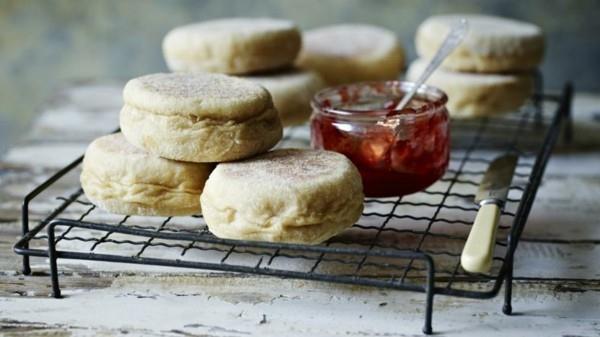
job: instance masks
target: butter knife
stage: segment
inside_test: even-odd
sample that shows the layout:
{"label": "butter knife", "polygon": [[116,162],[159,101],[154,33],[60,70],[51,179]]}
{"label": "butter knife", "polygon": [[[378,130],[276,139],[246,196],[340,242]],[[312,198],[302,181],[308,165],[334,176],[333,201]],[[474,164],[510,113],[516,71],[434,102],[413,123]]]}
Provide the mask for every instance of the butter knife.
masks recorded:
{"label": "butter knife", "polygon": [[496,158],[491,162],[483,177],[474,201],[480,205],[480,206],[461,255],[461,265],[465,271],[473,273],[484,273],[489,271],[491,267],[497,227],[501,212],[505,204],[518,159],[518,155],[508,154]]}

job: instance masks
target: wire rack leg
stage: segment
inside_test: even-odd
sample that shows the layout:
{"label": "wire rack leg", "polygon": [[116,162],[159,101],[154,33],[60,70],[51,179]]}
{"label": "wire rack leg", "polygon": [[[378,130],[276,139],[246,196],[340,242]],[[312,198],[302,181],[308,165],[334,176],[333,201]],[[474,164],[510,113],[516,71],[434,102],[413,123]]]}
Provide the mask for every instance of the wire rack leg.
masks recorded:
{"label": "wire rack leg", "polygon": [[[25,200],[22,206],[22,235],[23,237],[28,234],[29,230],[29,214],[28,207],[29,201]],[[22,271],[24,275],[31,275],[30,260],[28,255],[23,255],[22,262]],[[26,243],[23,248],[28,248],[30,243]]]}
{"label": "wire rack leg", "polygon": [[[22,273],[25,275],[30,275],[31,273],[29,256],[28,255],[24,255],[22,261]],[[24,247],[27,248],[29,247]]]}
{"label": "wire rack leg", "polygon": [[[22,260],[22,273],[25,275],[29,275],[31,274],[30,261],[29,256],[27,255],[23,255]],[[22,235],[24,236],[27,234],[28,230],[29,229],[23,228]],[[24,245],[25,250],[26,249],[29,248],[29,244],[28,243]]]}
{"label": "wire rack leg", "polygon": [[507,271],[505,277],[505,289],[504,304],[502,310],[504,314],[508,315],[512,315],[512,293],[513,271],[513,260],[511,257],[511,261],[507,261]]}
{"label": "wire rack leg", "polygon": [[433,333],[432,324],[433,303],[435,287],[434,289],[434,276],[435,272],[433,262],[430,258],[426,258],[425,260],[427,264],[427,282],[425,292],[426,290],[426,297],[425,320],[424,325],[422,329],[423,333],[429,335]]}
{"label": "wire rack leg", "polygon": [[61,298],[61,293],[59,285],[57,263],[55,233],[54,229],[55,225],[52,223],[48,225],[47,233],[48,235],[48,252],[51,277],[51,283],[52,287],[53,297],[57,298]]}

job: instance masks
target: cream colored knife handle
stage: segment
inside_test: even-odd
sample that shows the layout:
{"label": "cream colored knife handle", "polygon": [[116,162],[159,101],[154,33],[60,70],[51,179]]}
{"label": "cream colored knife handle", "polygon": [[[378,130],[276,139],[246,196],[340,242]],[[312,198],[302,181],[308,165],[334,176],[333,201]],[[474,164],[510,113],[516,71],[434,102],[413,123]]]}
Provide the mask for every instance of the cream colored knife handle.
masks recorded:
{"label": "cream colored knife handle", "polygon": [[489,271],[491,267],[497,226],[500,214],[500,208],[497,204],[491,203],[484,203],[479,209],[462,253],[461,258],[461,264],[464,270],[473,273],[484,273]]}

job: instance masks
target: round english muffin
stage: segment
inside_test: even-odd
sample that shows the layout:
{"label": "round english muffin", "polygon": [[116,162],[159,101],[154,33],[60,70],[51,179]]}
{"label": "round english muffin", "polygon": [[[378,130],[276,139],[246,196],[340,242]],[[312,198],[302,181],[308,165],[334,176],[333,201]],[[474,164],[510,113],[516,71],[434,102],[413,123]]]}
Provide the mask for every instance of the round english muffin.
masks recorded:
{"label": "round english muffin", "polygon": [[447,69],[456,71],[477,72],[510,72],[528,70],[535,68],[541,63],[544,52],[544,39],[542,31],[538,26],[528,23],[504,18],[481,15],[464,15],[443,15],[430,17],[419,26],[416,35],[416,47],[418,55],[425,59],[431,59],[454,24],[462,18],[468,19],[469,30],[463,41],[444,61],[442,66]]}
{"label": "round english muffin", "polygon": [[[478,117],[513,111],[523,105],[533,92],[534,82],[533,77],[530,73],[510,74],[487,74],[454,72],[438,68],[425,83],[442,89],[448,96],[447,108],[452,118],[465,118]],[[423,72],[428,63],[423,60],[415,60],[410,66],[407,72],[407,80],[415,82]]]}
{"label": "round english muffin", "polygon": [[205,183],[214,165],[209,164],[189,163],[174,161],[154,156],[128,143],[120,132],[98,138],[89,145],[85,153],[80,181],[85,194],[90,201],[97,206],[112,213],[132,215],[151,215],[170,216],[199,214],[201,210],[199,199]]}
{"label": "round english muffin", "polygon": [[344,155],[334,152],[318,150],[283,149],[274,151],[243,161],[219,164],[209,178],[200,199],[202,204],[204,218],[211,232],[221,238],[277,242],[316,244],[323,242],[354,224],[360,216],[363,208],[363,197],[361,177],[353,164]]}
{"label": "round english muffin", "polygon": [[361,24],[344,24],[323,27],[307,31],[303,35],[303,45],[297,60],[297,63],[300,67],[313,70],[320,74],[327,83],[332,85],[371,80],[389,80],[396,79],[404,66],[404,52],[395,34],[389,30],[379,27]]}
{"label": "round english muffin", "polygon": [[297,55],[301,45],[301,35],[295,24],[290,21],[266,18],[229,18],[202,22],[178,27],[170,31],[163,40],[163,52],[168,68],[173,71],[189,71],[212,72],[231,74],[246,74],[254,72],[280,68],[292,64]]}
{"label": "round english muffin", "polygon": [[159,73],[144,76],[130,80],[124,88],[124,106],[121,111],[120,118],[121,130],[129,142],[153,154],[169,159],[192,162],[219,162],[239,159],[265,152],[275,145],[282,137],[282,128],[278,113],[267,90],[259,85],[246,80],[219,74]]}
{"label": "round english muffin", "polygon": [[324,82],[316,72],[294,69],[284,72],[244,77],[245,78],[263,86],[269,91],[273,99],[274,105],[278,112],[284,126],[296,125],[304,123],[310,117],[311,111],[310,103],[314,94],[325,86]]}

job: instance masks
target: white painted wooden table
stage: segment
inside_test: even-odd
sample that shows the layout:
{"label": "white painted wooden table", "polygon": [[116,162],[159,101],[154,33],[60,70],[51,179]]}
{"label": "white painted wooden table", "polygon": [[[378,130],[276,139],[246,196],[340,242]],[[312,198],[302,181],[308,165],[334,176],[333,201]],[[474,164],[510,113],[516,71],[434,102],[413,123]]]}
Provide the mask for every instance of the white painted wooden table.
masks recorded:
{"label": "white painted wooden table", "polygon": [[[153,267],[60,260],[61,283],[64,299],[51,299],[47,260],[33,258],[33,276],[23,276],[20,272],[20,258],[11,251],[20,231],[20,204],[24,195],[56,170],[83,152],[88,142],[96,136],[112,131],[117,126],[122,83],[111,84],[83,84],[63,90],[50,101],[24,140],[6,154],[0,163],[0,336],[96,336],[100,335],[155,336],[403,336],[419,334],[423,318],[424,298],[422,294],[253,276],[244,276]],[[434,311],[434,331],[440,335],[495,336],[600,336],[600,96],[579,94],[575,101],[575,144],[557,151],[550,163],[516,256],[513,308],[516,315],[506,316],[501,313],[502,296],[489,300],[473,300],[436,296]],[[49,209],[35,209],[34,214],[42,214]],[[481,284],[468,284],[476,289]]]}

